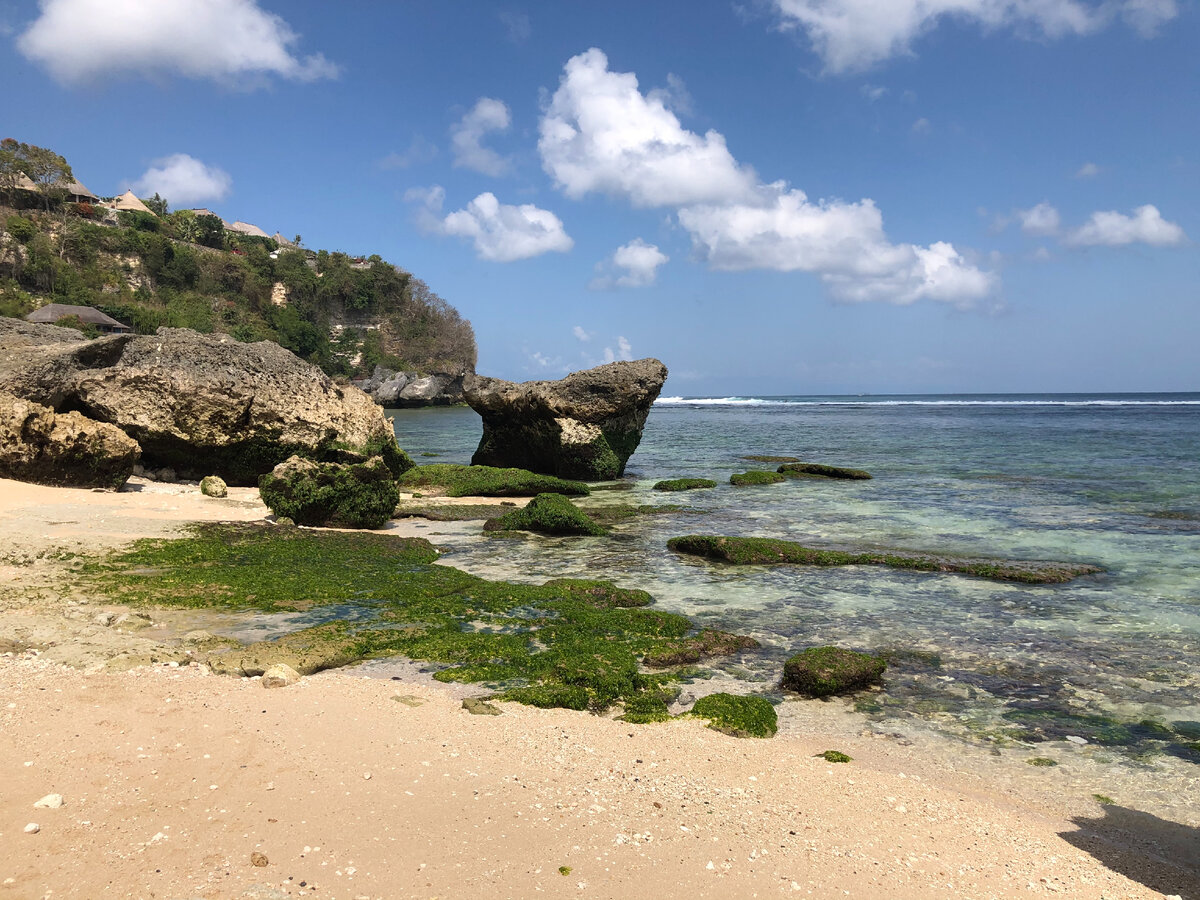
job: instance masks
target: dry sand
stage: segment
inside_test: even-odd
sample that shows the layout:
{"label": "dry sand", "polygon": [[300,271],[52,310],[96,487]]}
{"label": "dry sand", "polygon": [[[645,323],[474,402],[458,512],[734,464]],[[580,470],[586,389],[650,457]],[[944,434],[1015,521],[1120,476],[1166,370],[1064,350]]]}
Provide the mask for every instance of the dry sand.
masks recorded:
{"label": "dry sand", "polygon": [[[267,514],[252,490],[233,490],[228,501],[204,499],[194,487],[141,483],[121,494],[44,488],[0,480],[0,650],[0,779],[0,898],[248,898],[809,897],[998,898],[1053,895],[1085,898],[1200,897],[1200,821],[1096,803],[1081,792],[1091,770],[1067,760],[1059,769],[1021,771],[969,746],[931,756],[930,745],[873,734],[839,704],[786,703],[781,709],[781,735],[770,741],[733,739],[688,720],[641,727],[579,713],[500,704],[501,716],[472,715],[441,687],[363,677],[363,670],[324,673],[274,691],[251,679],[213,677],[165,639],[187,625],[155,610],[151,626],[96,597],[65,596],[58,580],[57,550],[95,551],[146,535],[168,534],[189,520],[260,520]],[[174,662],[114,672],[154,647]],[[829,764],[814,755],[834,747],[855,757],[850,764]],[[35,802],[52,792],[64,796],[62,808],[35,808]]]}

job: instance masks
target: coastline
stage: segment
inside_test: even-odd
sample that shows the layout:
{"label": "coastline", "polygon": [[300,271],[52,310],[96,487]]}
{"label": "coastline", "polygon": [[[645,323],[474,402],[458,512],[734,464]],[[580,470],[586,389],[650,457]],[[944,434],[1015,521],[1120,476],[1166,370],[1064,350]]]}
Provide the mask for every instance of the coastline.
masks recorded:
{"label": "coastline", "polygon": [[[0,800],[0,839],[6,847],[0,897],[84,896],[319,897],[546,896],[774,896],[1001,897],[1060,893],[1080,897],[1149,897],[1200,892],[1200,876],[1170,867],[1198,844],[1197,829],[1119,806],[1101,806],[1080,790],[1087,770],[1022,771],[980,749],[909,741],[870,732],[840,704],[786,703],[780,710],[781,734],[770,741],[734,740],[688,720],[640,727],[580,713],[503,704],[501,716],[471,716],[446,688],[346,670],[321,673],[283,690],[265,691],[258,680],[211,676],[159,638],[179,633],[191,612],[152,615],[163,628],[96,624],[96,615],[121,612],[98,599],[67,596],[56,586],[54,551],[95,552],[141,537],[168,535],[192,520],[257,521],[267,515],[254,489],[232,489],[228,501],[205,498],[189,486],[146,484],[118,493],[43,487],[0,480],[0,640],[10,641],[0,662],[0,770],[12,775]],[[182,655],[124,673],[104,668],[102,656],[136,661],[156,652]],[[33,809],[33,802],[52,791],[67,798],[61,810]],[[836,766],[814,756],[832,747],[851,755],[854,763]],[[429,524],[405,520],[389,530],[420,536]],[[56,644],[39,652],[20,648],[20,641]],[[267,867],[252,866],[251,852],[267,854]],[[1074,845],[1085,842],[1113,868]],[[42,826],[37,834],[21,833],[28,821]]]}

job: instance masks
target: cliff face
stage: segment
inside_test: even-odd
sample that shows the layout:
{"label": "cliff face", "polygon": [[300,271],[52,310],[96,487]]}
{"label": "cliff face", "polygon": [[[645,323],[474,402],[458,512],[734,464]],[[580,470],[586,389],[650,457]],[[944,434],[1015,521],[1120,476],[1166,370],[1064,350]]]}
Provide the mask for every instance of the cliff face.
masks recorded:
{"label": "cliff face", "polygon": [[396,409],[455,405],[465,403],[463,392],[464,373],[455,374],[447,373],[423,374],[415,371],[397,372],[378,365],[370,377],[354,383],[379,404],[388,409]]}

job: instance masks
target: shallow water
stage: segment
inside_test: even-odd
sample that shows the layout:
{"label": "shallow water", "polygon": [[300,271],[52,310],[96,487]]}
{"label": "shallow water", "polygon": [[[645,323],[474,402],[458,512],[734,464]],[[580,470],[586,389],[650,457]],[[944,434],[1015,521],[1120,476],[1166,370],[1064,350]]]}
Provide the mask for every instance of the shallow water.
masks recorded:
{"label": "shallow water", "polygon": [[[451,550],[445,562],[486,577],[520,581],[588,575],[650,590],[661,607],[758,638],[763,649],[717,664],[718,670],[771,692],[789,653],[826,643],[895,654],[884,689],[858,699],[858,711],[878,724],[903,722],[987,746],[1061,746],[1068,735],[1124,763],[1200,772],[1200,694],[1200,394],[1060,396],[668,399],[655,405],[625,478],[581,503],[687,504],[688,512],[639,518],[617,526],[610,538],[479,537],[479,523],[432,524],[429,539]],[[1017,586],[946,574],[913,573],[876,568],[728,567],[676,555],[665,549],[668,537],[691,533],[767,536],[839,547],[860,546],[1100,565],[1106,573],[1054,586]],[[398,439],[418,462],[468,462],[480,434],[479,418],[469,408],[394,412]],[[870,470],[873,481],[795,480],[776,485],[736,488],[727,484],[731,473],[775,466],[741,459],[746,454],[784,455]],[[657,479],[704,476],[721,483],[713,490],[662,495],[650,488]]]}

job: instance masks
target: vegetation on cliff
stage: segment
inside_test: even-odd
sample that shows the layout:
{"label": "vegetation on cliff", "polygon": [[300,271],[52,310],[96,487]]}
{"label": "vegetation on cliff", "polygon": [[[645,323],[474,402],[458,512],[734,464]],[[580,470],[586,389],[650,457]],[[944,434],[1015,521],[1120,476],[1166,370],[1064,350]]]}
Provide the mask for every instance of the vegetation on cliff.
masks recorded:
{"label": "vegetation on cliff", "polygon": [[117,211],[87,203],[70,203],[55,179],[72,179],[71,168],[60,156],[46,164],[47,172],[36,193],[15,187],[31,165],[17,152],[0,148],[0,315],[20,317],[49,302],[95,307],[146,335],[163,325],[230,334],[240,341],[272,340],[333,375],[354,377],[369,374],[379,363],[397,370],[473,372],[476,350],[472,326],[420,279],[374,255],[364,258],[323,250],[314,252],[299,245],[227,230],[219,217],[186,210],[171,212],[162,197],[145,202],[160,213]]}

